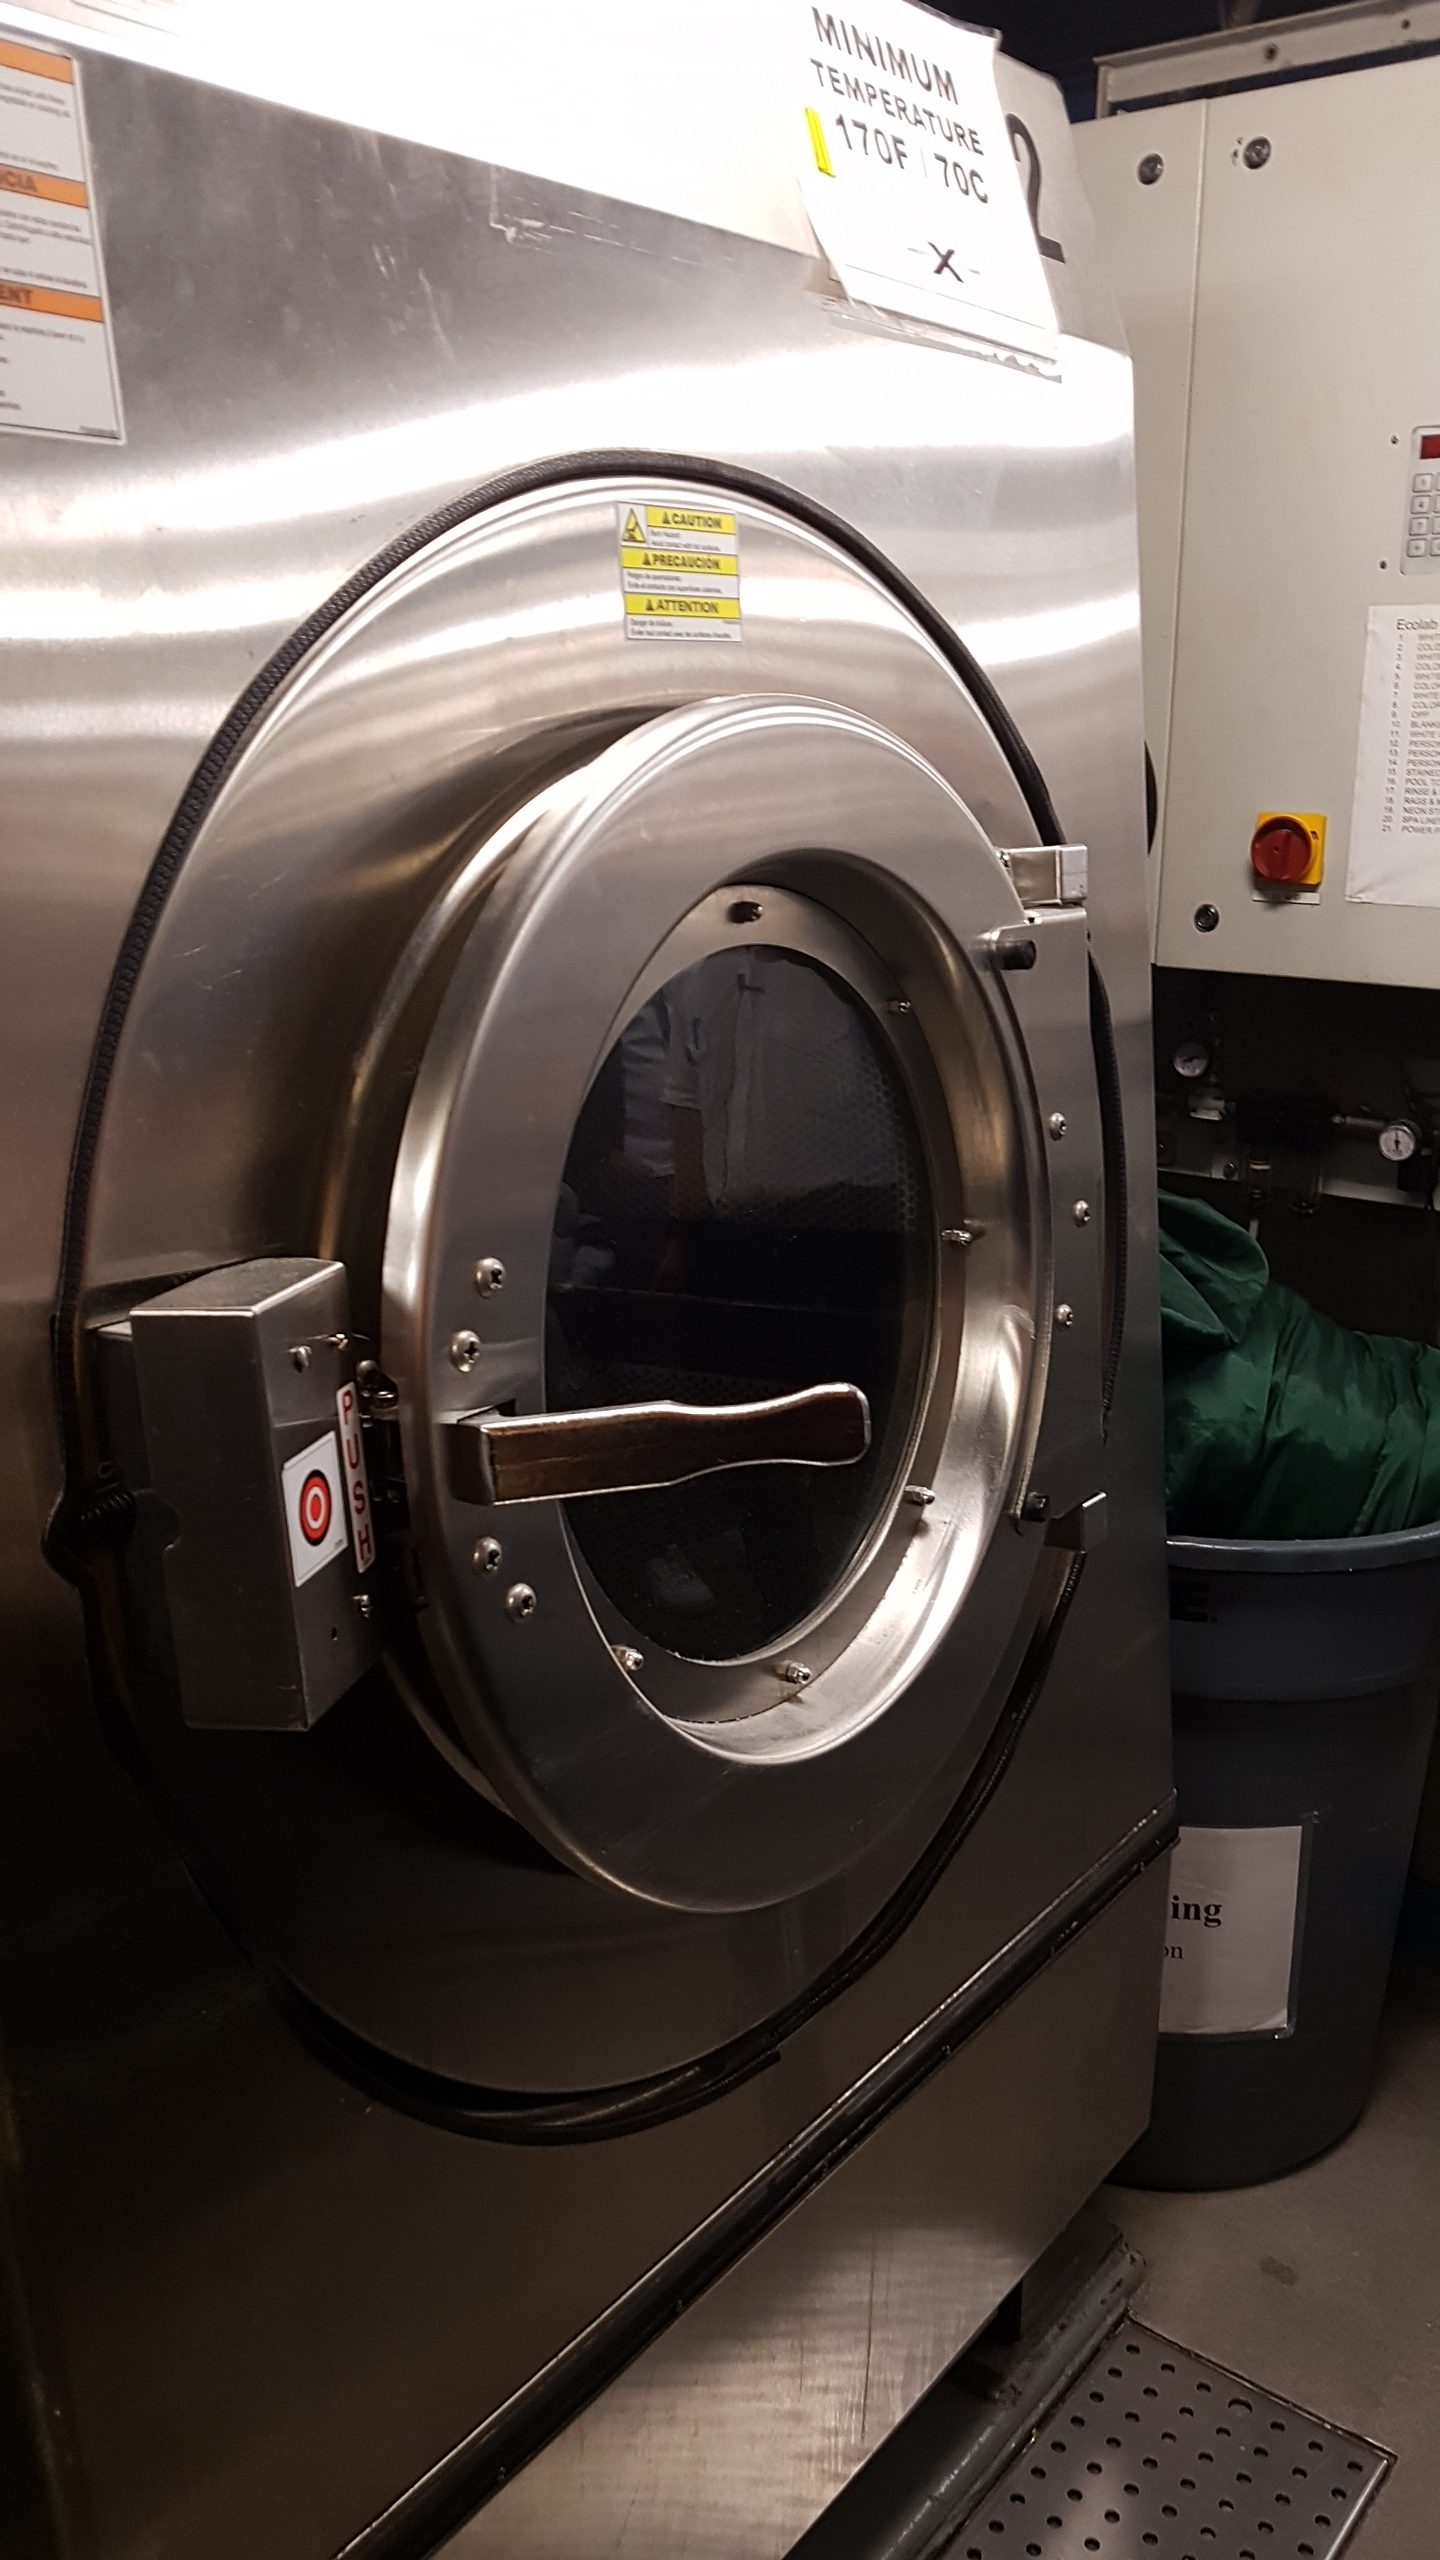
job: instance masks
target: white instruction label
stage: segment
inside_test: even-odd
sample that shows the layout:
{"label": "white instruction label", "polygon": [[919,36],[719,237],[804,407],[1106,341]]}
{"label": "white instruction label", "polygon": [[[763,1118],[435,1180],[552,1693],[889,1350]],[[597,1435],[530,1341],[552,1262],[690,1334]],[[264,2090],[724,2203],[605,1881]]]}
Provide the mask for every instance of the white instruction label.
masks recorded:
{"label": "white instruction label", "polygon": [[1304,1825],[1235,1828],[1186,1827],[1172,1853],[1159,2030],[1166,2034],[1280,2033],[1289,2027]]}
{"label": "white instruction label", "polygon": [[[902,0],[862,0],[853,13],[808,4],[801,9],[801,108],[797,145],[805,210],[844,290],[855,299],[952,329],[1057,370],[1058,340],[1051,294],[995,76],[996,35],[953,25]],[[1035,184],[1040,172],[1029,142]]]}
{"label": "white instruction label", "polygon": [[1440,907],[1440,611],[1377,605],[1368,614],[1359,738],[1346,895],[1353,901],[1417,907]]}
{"label": "white instruction label", "polygon": [[91,181],[86,157],[76,64],[66,55],[0,35],[0,427],[120,441],[122,422]]}
{"label": "white instruction label", "polygon": [[337,1393],[337,1413],[356,1566],[363,1574],[373,1562],[375,1550],[373,1515],[364,1455],[364,1441],[357,1390],[349,1381]]}
{"label": "white instruction label", "polygon": [[329,1431],[282,1466],[282,1491],[295,1585],[301,1586],[350,1545],[338,1441]]}
{"label": "white instruction label", "polygon": [[721,507],[656,500],[624,502],[617,509],[620,579],[627,639],[663,638],[739,640],[743,638],[738,525],[735,513]]}

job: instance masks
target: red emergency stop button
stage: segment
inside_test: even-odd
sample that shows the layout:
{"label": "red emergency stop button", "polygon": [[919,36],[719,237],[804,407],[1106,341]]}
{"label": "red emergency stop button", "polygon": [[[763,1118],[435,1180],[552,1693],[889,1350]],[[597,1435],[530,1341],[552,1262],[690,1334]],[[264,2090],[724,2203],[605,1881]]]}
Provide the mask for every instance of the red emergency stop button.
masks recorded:
{"label": "red emergency stop button", "polygon": [[1293,890],[1317,886],[1323,877],[1325,820],[1319,813],[1262,812],[1257,820],[1250,847],[1250,859],[1255,878],[1268,886]]}

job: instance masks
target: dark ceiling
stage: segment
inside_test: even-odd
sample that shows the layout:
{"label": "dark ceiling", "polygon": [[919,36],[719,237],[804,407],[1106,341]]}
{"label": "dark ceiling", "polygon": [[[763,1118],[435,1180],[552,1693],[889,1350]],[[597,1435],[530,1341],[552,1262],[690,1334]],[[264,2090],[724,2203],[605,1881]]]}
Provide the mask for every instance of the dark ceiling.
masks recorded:
{"label": "dark ceiling", "polygon": [[[1000,24],[1006,52],[1054,74],[1065,86],[1073,114],[1089,113],[1093,102],[1093,64],[1096,56],[1218,29],[1224,17],[1246,21],[1295,13],[1281,0],[1217,0],[1096,0],[1088,6],[1081,0],[990,0],[991,22]],[[990,13],[972,0],[930,0],[948,14],[972,23],[984,21]]]}

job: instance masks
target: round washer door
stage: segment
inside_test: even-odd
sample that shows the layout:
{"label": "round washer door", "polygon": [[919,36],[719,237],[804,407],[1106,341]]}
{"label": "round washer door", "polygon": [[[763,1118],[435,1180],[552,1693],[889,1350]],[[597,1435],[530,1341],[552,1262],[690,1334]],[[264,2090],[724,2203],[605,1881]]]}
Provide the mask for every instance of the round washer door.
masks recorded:
{"label": "round washer door", "polygon": [[[570,1866],[651,1900],[703,1910],[755,1907],[804,1891],[862,1856],[964,1750],[998,1669],[1029,1625],[1040,1555],[1017,1518],[1045,1407],[1054,1319],[1052,1164],[1008,961],[1036,957],[1005,865],[954,791],[903,743],[863,718],[824,704],[741,698],[668,713],[635,730],[508,821],[476,869],[489,882],[439,1001],[401,1138],[386,1234],[382,1363],[396,1385],[424,1635],[441,1702],[430,1720],[474,1778]],[[1084,1039],[1049,1012],[1048,1040]]]}

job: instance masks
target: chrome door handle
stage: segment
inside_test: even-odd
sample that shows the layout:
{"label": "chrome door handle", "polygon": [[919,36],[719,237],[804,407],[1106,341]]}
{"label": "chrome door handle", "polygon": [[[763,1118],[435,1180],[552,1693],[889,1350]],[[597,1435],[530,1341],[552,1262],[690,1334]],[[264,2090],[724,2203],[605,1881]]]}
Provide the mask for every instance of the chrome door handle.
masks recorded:
{"label": "chrome door handle", "polygon": [[720,1406],[695,1406],[667,1400],[520,1417],[484,1412],[462,1417],[451,1427],[451,1483],[457,1498],[491,1504],[513,1504],[665,1487],[708,1473],[763,1463],[829,1467],[853,1464],[867,1452],[871,1438],[868,1398],[854,1385],[832,1382],[773,1399]]}

